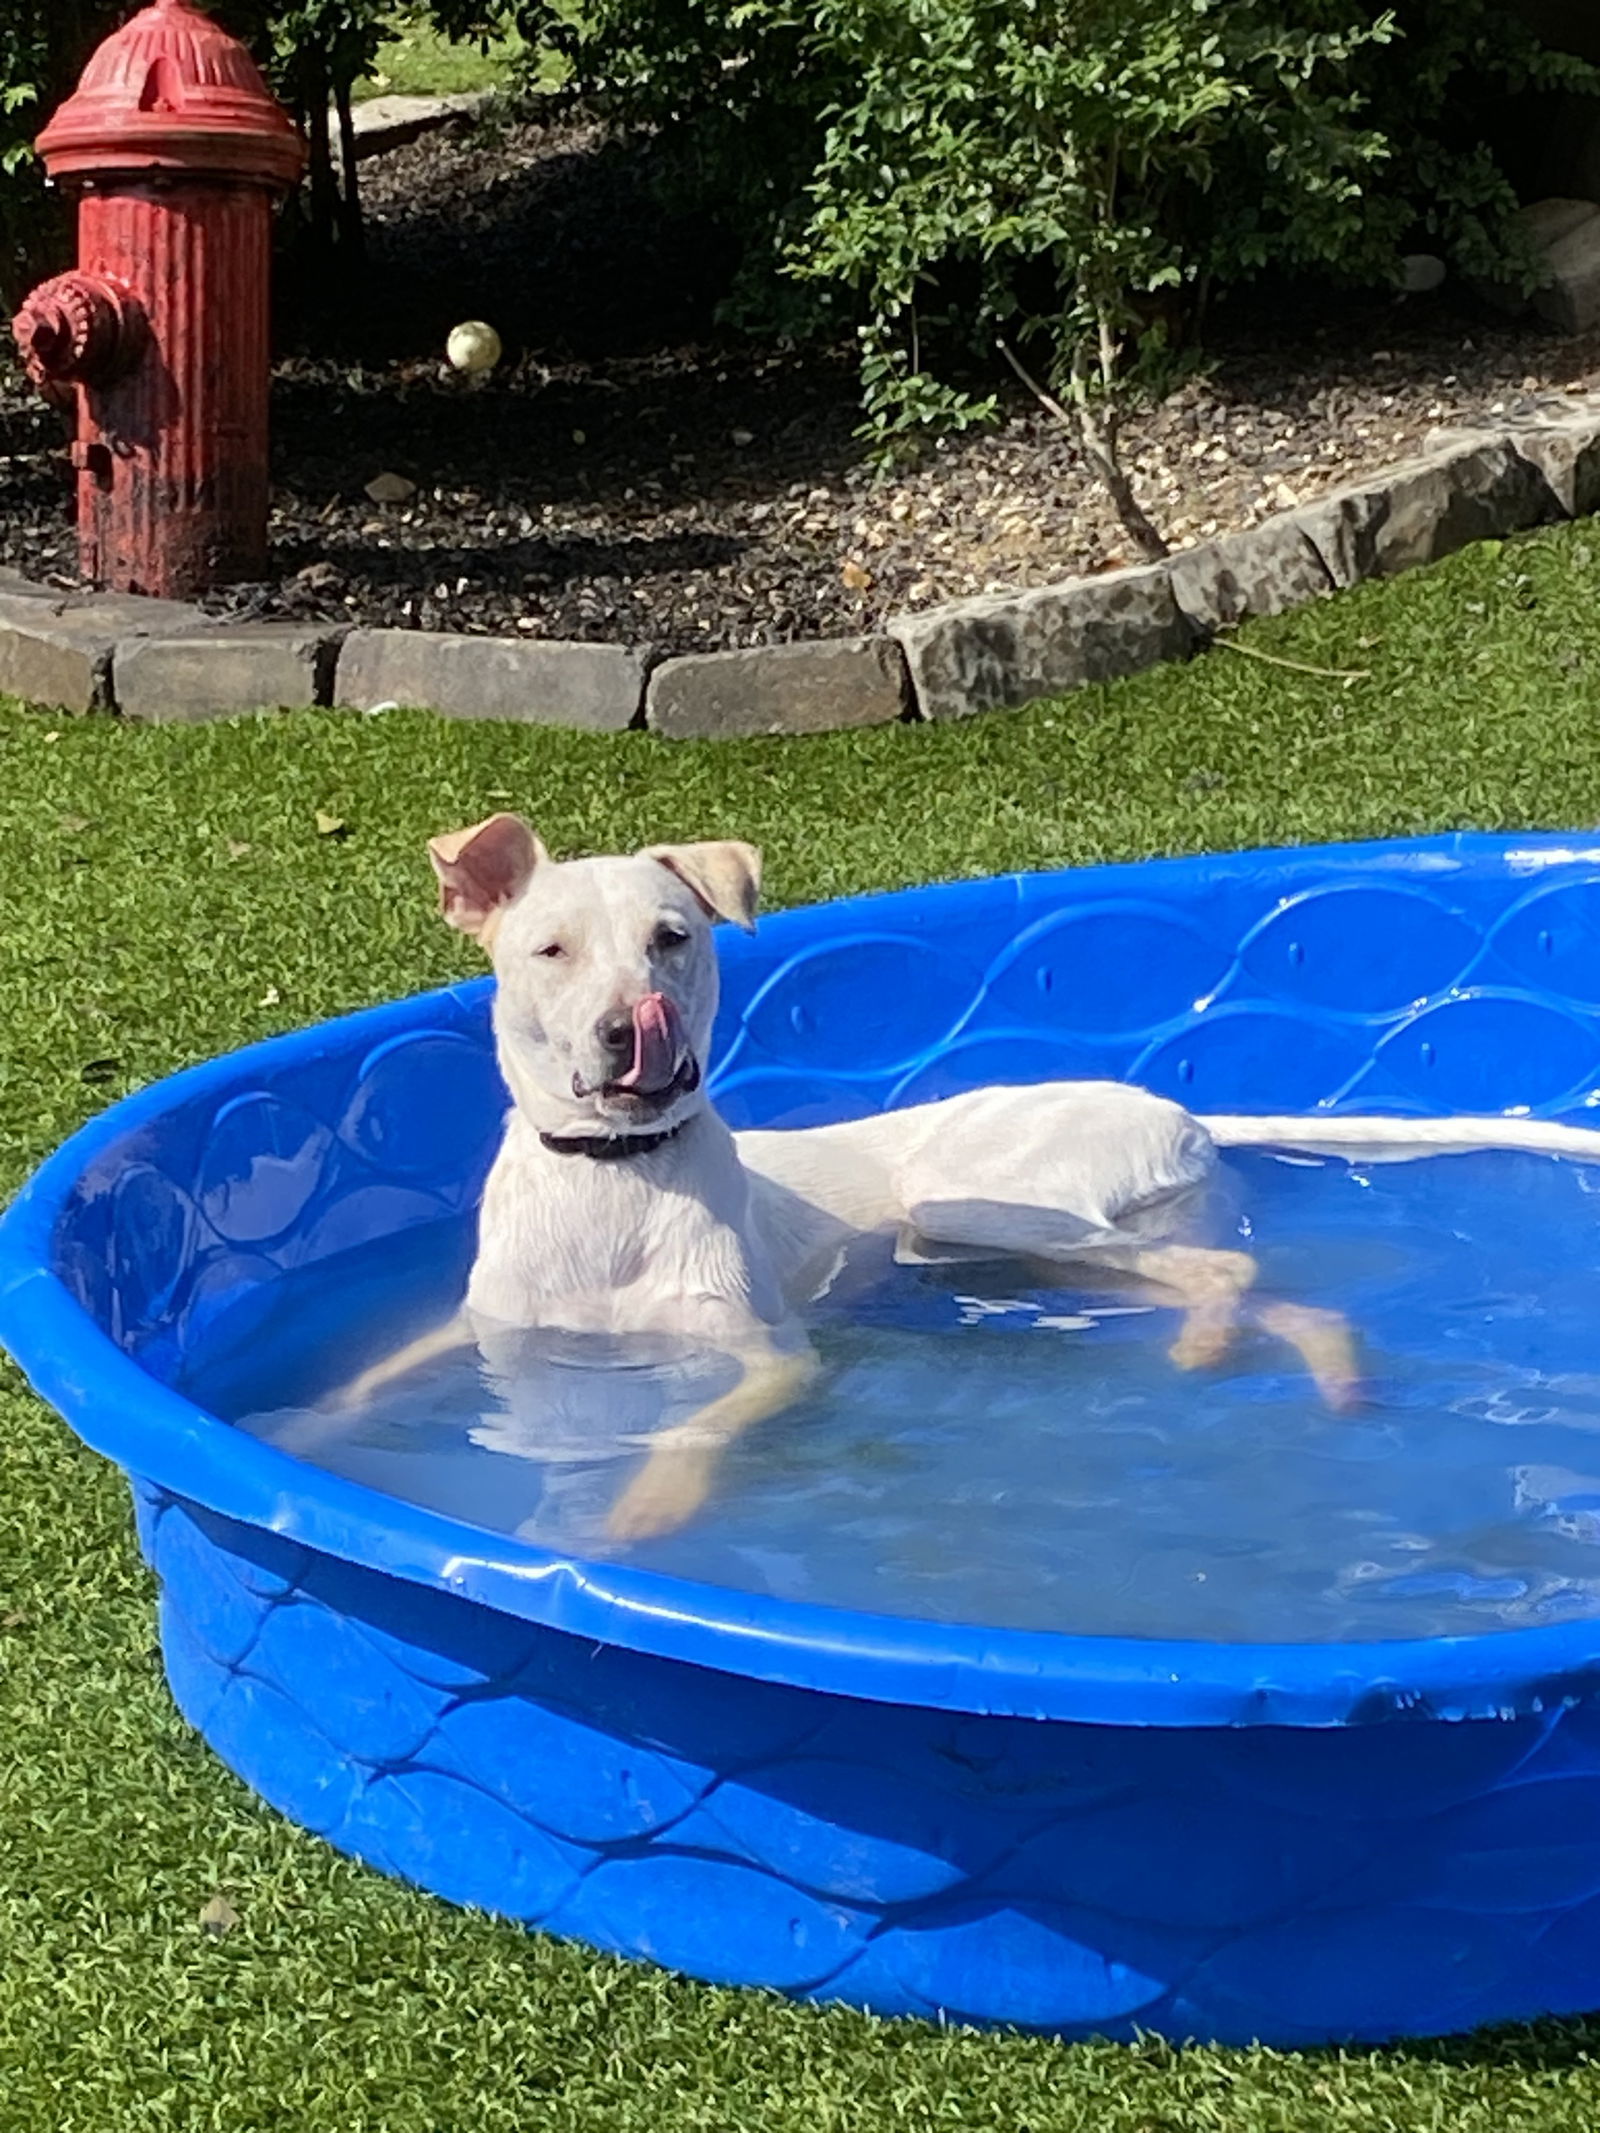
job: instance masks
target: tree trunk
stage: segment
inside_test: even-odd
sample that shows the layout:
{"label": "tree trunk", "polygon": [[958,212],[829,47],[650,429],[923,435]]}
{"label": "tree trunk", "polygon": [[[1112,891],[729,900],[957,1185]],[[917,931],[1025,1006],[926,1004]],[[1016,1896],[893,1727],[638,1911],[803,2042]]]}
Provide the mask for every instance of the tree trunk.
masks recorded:
{"label": "tree trunk", "polygon": [[1008,364],[1048,412],[1075,433],[1089,466],[1105,487],[1121,526],[1144,561],[1159,561],[1171,553],[1167,543],[1144,511],[1118,456],[1116,410],[1108,394],[1104,416],[1097,410],[1088,383],[1086,350],[1081,341],[1073,359],[1073,407],[1072,412],[1035,380],[1003,339],[997,343]]}
{"label": "tree trunk", "polygon": [[303,95],[303,119],[309,143],[307,194],[309,205],[309,249],[313,258],[325,266],[331,256],[340,219],[340,194],[334,169],[329,124],[329,86],[325,63],[319,51],[308,56]]}
{"label": "tree trunk", "polygon": [[339,229],[342,255],[349,264],[361,264],[365,255],[365,232],[352,105],[353,83],[341,79],[335,91],[340,139],[342,188],[339,211]]}

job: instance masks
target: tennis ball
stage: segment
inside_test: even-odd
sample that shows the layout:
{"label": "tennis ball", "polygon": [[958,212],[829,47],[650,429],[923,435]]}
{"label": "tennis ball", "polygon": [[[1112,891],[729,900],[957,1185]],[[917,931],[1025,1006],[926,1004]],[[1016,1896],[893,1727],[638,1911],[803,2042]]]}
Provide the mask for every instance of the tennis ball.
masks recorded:
{"label": "tennis ball", "polygon": [[502,356],[502,344],[499,336],[493,327],[483,321],[468,321],[457,325],[448,336],[446,351],[449,362],[455,369],[469,375],[485,373],[493,369]]}

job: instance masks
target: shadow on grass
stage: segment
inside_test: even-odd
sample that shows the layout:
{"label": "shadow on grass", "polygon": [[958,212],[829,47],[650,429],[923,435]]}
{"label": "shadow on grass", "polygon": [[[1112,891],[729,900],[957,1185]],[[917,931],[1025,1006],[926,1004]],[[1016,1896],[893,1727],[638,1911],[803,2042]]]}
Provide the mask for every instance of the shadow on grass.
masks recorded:
{"label": "shadow on grass", "polygon": [[1517,2072],[1559,2074],[1600,2061],[1600,2014],[1479,2031],[1457,2036],[1380,2047],[1372,2056],[1385,2064],[1433,2069],[1503,2069]]}

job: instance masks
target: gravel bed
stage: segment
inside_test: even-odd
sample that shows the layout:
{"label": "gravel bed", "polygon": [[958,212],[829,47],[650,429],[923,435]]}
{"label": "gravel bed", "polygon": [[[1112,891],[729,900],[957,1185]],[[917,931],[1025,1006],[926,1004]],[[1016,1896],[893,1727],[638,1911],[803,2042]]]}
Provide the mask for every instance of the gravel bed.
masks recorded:
{"label": "gravel bed", "polygon": [[[845,352],[751,347],[715,324],[733,258],[717,232],[664,215],[650,189],[650,149],[616,144],[583,115],[560,111],[437,134],[366,165],[373,265],[366,285],[342,311],[285,315],[286,343],[319,350],[284,357],[276,375],[272,579],[215,596],[217,612],[705,649],[871,631],[891,615],[974,594],[1036,585],[1130,561],[1125,541],[1065,430],[1016,387],[999,427],[943,442],[910,471],[876,479],[855,440],[854,370]],[[1242,526],[1415,452],[1433,427],[1497,417],[1551,394],[1589,389],[1600,375],[1600,337],[1563,342],[1445,295],[1399,301],[1277,298],[1218,324],[1212,373],[1130,420],[1123,449],[1147,508],[1175,547]],[[56,583],[75,582],[69,470],[62,424],[12,369],[0,381],[0,562]],[[449,326],[474,315],[496,323],[508,356],[487,383],[458,380],[438,355]],[[386,475],[416,487],[403,501],[373,503],[367,485]]]}

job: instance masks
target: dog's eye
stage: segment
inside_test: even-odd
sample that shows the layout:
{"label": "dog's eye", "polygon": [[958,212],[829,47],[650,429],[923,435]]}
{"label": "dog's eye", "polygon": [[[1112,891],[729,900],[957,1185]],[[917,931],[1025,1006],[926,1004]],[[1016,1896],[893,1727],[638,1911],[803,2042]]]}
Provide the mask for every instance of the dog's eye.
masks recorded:
{"label": "dog's eye", "polygon": [[652,947],[656,952],[666,953],[684,946],[689,938],[688,931],[677,924],[663,924],[656,929],[652,941]]}
{"label": "dog's eye", "polygon": [[542,957],[549,959],[561,959],[566,956],[567,950],[561,942],[551,942],[538,949],[537,954]]}

